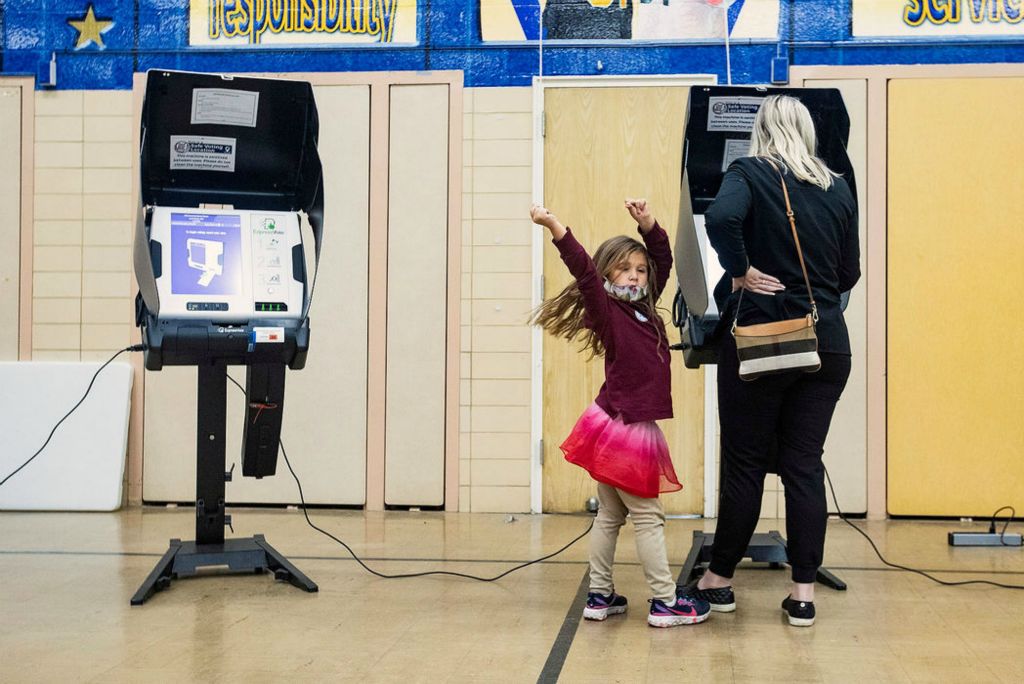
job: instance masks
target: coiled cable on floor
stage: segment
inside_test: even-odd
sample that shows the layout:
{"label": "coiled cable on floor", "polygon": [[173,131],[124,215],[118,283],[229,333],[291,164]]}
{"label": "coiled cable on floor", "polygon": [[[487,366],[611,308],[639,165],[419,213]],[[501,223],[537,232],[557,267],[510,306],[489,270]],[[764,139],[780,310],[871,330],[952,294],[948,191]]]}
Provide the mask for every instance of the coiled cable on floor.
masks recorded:
{"label": "coiled cable on floor", "polygon": [[[937,578],[922,570],[890,562],[882,555],[877,546],[868,534],[852,523],[840,509],[835,491],[826,467],[825,474],[839,518],[866,539],[882,563],[892,568],[921,575],[932,581],[944,586],[960,586],[978,584],[988,585],[1008,589],[1024,590],[1024,586],[1007,584],[986,580],[947,581]],[[995,515],[1009,507],[1005,507],[998,510],[993,515],[993,527]],[[956,572],[956,569],[942,572]],[[1006,525],[1002,530],[1005,534]]]}
{"label": "coiled cable on floor", "polygon": [[[431,576],[448,576],[484,582],[494,582],[512,573],[532,565],[537,564],[559,555],[586,536],[593,529],[594,521],[592,519],[585,531],[554,552],[533,560],[520,564],[492,577],[481,577],[469,574],[442,570],[436,570],[412,573],[388,574],[377,571],[367,565],[346,542],[329,532],[316,525],[310,518],[305,501],[301,483],[291,464],[282,439],[280,443],[281,451],[290,472],[297,485],[303,513],[308,526],[342,546],[363,569],[376,576],[385,579],[404,579]],[[228,375],[228,379],[244,393],[244,389],[235,379]]]}

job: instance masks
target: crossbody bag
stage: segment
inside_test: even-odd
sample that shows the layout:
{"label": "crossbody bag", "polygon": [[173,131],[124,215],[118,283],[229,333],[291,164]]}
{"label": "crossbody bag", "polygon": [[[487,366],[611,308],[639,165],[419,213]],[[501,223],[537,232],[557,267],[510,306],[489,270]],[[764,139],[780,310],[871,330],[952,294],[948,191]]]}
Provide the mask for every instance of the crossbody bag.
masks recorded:
{"label": "crossbody bag", "polygon": [[814,372],[821,368],[816,331],[818,312],[803,256],[787,186],[782,172],[772,161],[768,160],[779,176],[786,205],[786,211],[811,305],[811,312],[803,317],[768,323],[743,326],[737,324],[743,295],[742,287],[732,328],[732,333],[735,339],[739,361],[739,377],[743,380],[751,381],[763,376],[791,371]]}

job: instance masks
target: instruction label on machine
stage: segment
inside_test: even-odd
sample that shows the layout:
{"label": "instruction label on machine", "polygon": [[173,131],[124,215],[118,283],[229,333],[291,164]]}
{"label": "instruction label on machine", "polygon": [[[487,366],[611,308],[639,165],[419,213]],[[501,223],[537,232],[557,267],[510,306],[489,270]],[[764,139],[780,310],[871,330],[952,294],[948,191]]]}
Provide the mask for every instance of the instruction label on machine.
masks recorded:
{"label": "instruction label on machine", "polygon": [[259,93],[254,91],[208,88],[195,88],[193,92],[191,119],[191,124],[213,124],[255,127],[257,122],[257,116]]}
{"label": "instruction label on machine", "polygon": [[174,170],[193,170],[234,172],[236,156],[237,138],[203,136],[170,136],[170,160],[169,169]]}
{"label": "instruction label on machine", "polygon": [[756,115],[764,98],[741,96],[737,97],[709,97],[707,131],[732,132],[751,132]]}
{"label": "instruction label on machine", "polygon": [[730,164],[735,160],[742,157],[749,156],[750,145],[750,141],[746,139],[726,139],[724,144],[722,168],[722,172],[725,172]]}

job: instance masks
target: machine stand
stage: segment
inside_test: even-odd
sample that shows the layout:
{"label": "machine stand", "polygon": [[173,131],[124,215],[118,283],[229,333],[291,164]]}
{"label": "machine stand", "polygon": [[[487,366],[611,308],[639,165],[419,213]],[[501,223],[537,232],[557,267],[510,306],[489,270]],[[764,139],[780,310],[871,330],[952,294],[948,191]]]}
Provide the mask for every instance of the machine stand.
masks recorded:
{"label": "machine stand", "polygon": [[287,581],[294,586],[311,593],[318,591],[318,586],[268,543],[260,533],[252,537],[227,540],[223,543],[201,545],[191,541],[183,542],[178,539],[171,539],[169,548],[131,599],[131,605],[141,605],[156,592],[168,588],[172,579],[198,575],[203,567],[227,567],[229,573],[261,573],[272,570],[276,579]]}
{"label": "machine stand", "polygon": [[[778,531],[773,530],[766,533],[753,534],[744,557],[756,562],[768,563],[771,568],[780,568],[788,562],[786,541]],[[701,574],[710,562],[714,535],[697,530],[693,531],[693,542],[676,583],[681,586],[688,584]],[[843,591],[847,589],[846,583],[824,568],[819,568],[816,578],[817,582],[837,590]],[[699,573],[698,566],[702,566]]]}
{"label": "machine stand", "polygon": [[171,580],[200,574],[202,568],[219,568],[231,573],[259,573],[270,571],[278,578],[308,592],[318,592],[318,586],[300,571],[266,541],[263,535],[225,540],[224,527],[229,518],[225,514],[225,481],[230,479],[230,473],[225,471],[226,365],[218,362],[198,365],[197,480],[196,517],[196,542],[171,539],[169,548],[131,599],[131,605],[141,605],[155,593],[168,587]]}

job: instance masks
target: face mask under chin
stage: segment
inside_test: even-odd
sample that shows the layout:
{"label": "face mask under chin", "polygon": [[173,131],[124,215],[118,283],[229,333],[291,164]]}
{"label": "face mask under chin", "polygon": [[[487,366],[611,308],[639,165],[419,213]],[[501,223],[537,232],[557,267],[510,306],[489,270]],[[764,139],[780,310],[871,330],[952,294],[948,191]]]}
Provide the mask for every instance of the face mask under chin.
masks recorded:
{"label": "face mask under chin", "polygon": [[620,300],[628,302],[634,302],[642,299],[647,296],[647,286],[631,285],[615,285],[605,278],[604,283],[604,287],[607,293]]}

